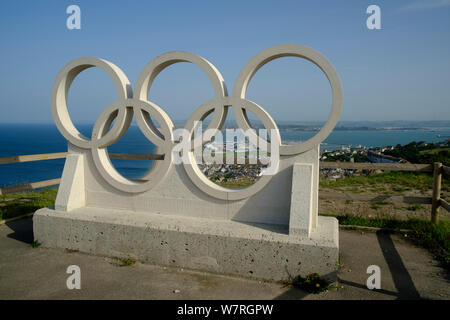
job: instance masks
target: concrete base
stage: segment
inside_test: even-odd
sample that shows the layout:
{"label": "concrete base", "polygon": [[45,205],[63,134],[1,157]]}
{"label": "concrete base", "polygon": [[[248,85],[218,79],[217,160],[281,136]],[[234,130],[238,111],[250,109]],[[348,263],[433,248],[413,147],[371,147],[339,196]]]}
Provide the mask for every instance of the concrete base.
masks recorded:
{"label": "concrete base", "polygon": [[[55,207],[57,211],[70,211],[85,207],[94,207],[114,210],[118,209],[139,212],[151,212],[163,215],[169,215],[220,220],[233,220],[245,223],[253,223],[274,224],[288,226],[293,234],[307,237],[316,228],[318,211],[319,153],[319,146],[298,155],[280,157],[279,170],[262,190],[244,199],[238,200],[224,200],[213,197],[205,193],[194,184],[182,165],[173,165],[169,170],[166,178],[156,187],[143,193],[129,193],[117,190],[113,187],[99,174],[90,151],[77,148],[69,143],[68,154],[56,200]],[[247,188],[242,188],[242,193]]]}
{"label": "concrete base", "polygon": [[315,272],[332,280],[336,280],[338,256],[338,221],[331,217],[319,217],[318,225],[309,238],[288,234],[288,226],[246,223],[229,220],[217,220],[204,218],[179,216],[89,207],[84,207],[67,212],[46,208],[38,210],[33,217],[34,238],[46,247],[66,248],[94,254],[115,257],[125,257],[129,255],[139,260],[154,264],[178,267],[203,271],[277,281],[287,280],[300,274],[304,275]]}

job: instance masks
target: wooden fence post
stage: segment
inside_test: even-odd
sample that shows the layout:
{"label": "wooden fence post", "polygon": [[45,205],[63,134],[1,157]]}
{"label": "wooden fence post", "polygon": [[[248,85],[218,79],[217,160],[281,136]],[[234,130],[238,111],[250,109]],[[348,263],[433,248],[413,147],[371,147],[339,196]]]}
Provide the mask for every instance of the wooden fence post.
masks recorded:
{"label": "wooden fence post", "polygon": [[442,169],[442,163],[436,162],[434,163],[433,178],[433,188],[432,201],[431,222],[433,224],[438,224],[439,222],[439,217],[440,195],[441,191]]}

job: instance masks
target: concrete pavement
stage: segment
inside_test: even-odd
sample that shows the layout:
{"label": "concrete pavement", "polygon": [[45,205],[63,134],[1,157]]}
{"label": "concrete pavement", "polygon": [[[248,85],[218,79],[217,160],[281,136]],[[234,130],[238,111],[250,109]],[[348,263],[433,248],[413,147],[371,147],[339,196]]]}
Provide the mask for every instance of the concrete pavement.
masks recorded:
{"label": "concrete pavement", "polygon": [[[38,248],[31,248],[30,244],[33,239],[31,219],[23,219],[0,226],[0,299],[450,299],[449,274],[443,269],[427,250],[415,246],[402,235],[346,230],[340,230],[340,251],[341,263],[339,288],[318,295],[308,294],[298,289],[278,283],[259,281],[151,265],[138,262],[131,266],[119,266],[115,259],[58,249]],[[370,290],[365,286],[368,276],[366,272],[368,265],[378,265],[381,270],[381,290]],[[69,276],[66,272],[68,265],[78,265],[81,270],[81,290],[68,290],[65,282]]]}

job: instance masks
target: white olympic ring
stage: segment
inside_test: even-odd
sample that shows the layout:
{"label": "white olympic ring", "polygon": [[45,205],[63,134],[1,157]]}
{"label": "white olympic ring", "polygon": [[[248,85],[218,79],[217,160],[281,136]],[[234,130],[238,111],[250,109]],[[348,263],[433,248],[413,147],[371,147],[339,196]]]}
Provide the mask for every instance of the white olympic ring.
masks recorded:
{"label": "white olympic ring", "polygon": [[[185,128],[192,135],[196,121],[201,121],[214,111],[206,132],[214,133],[203,138],[202,144],[208,142],[221,130],[227,115],[228,107],[232,106],[237,124],[243,130],[251,134],[259,141],[267,143],[268,149],[274,140],[280,146],[279,155],[293,155],[302,153],[315,147],[329,135],[338,121],[342,106],[342,87],[337,73],[331,64],[323,55],[308,47],[295,44],[275,46],[262,51],[250,60],[241,71],[235,84],[232,96],[228,96],[224,80],[221,74],[209,61],[192,53],[180,51],[166,53],[152,60],[140,74],[136,83],[134,98],[130,83],[125,74],[115,65],[102,59],[87,57],[73,60],[59,72],[52,89],[52,114],[57,127],[63,136],[72,144],[83,149],[90,149],[97,169],[103,178],[112,186],[121,191],[132,193],[138,193],[150,190],[164,179],[172,165],[172,150],[175,144],[173,133],[174,125],[169,116],[156,104],[148,100],[149,91],[157,75],[170,65],[180,62],[189,62],[198,66],[207,74],[214,88],[215,98],[199,106],[187,121]],[[255,73],[265,64],[275,59],[287,56],[300,57],[313,62],[324,72],[330,82],[333,98],[332,109],[328,120],[319,132],[307,141],[294,145],[282,145],[277,125],[270,115],[260,106],[245,97],[248,84]],[[91,139],[86,138],[75,127],[69,116],[67,105],[67,95],[72,82],[79,73],[90,67],[98,67],[105,71],[113,80],[118,92],[119,99],[104,109],[94,124]],[[106,148],[121,138],[130,126],[133,115],[135,115],[139,129],[157,147],[158,153],[164,154],[164,160],[158,161],[143,178],[144,182],[130,181],[118,173],[111,163]],[[191,161],[182,163],[191,181],[201,190],[212,197],[225,200],[238,200],[246,198],[260,191],[271,179],[272,175],[264,175],[253,185],[240,189],[230,189],[217,185],[205,177],[198,167],[191,149],[188,156]],[[264,141],[252,131],[246,114],[247,110],[253,113],[264,125],[268,131],[275,132],[275,136],[270,136],[270,142]],[[160,124],[160,128],[155,127],[152,118]],[[115,118],[115,123],[110,127]]]}

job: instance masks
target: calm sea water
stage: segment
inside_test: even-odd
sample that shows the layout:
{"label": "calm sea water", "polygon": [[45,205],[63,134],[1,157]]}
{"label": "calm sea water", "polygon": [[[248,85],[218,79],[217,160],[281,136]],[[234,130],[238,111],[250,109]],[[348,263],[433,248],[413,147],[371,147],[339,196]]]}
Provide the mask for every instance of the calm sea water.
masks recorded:
{"label": "calm sea water", "polygon": [[[46,153],[62,152],[67,151],[67,143],[53,124],[0,124],[0,157]],[[450,137],[450,128],[435,128],[427,131],[333,131],[323,144],[321,149],[334,149],[339,148],[343,145],[349,145],[356,146],[360,145],[369,147],[387,145],[406,144],[412,141],[438,142]],[[61,176],[65,159],[59,159],[33,162],[0,165],[0,187],[57,178]],[[148,154],[153,153],[155,148],[136,127],[132,125],[121,140],[108,148],[108,152],[123,153]],[[140,160],[121,160],[113,159],[112,163],[121,174],[128,178],[139,178],[151,167],[152,161]],[[314,132],[294,131],[281,131],[284,143],[292,143],[306,140],[315,134]],[[77,128],[85,135],[90,137],[91,125],[82,125]]]}

